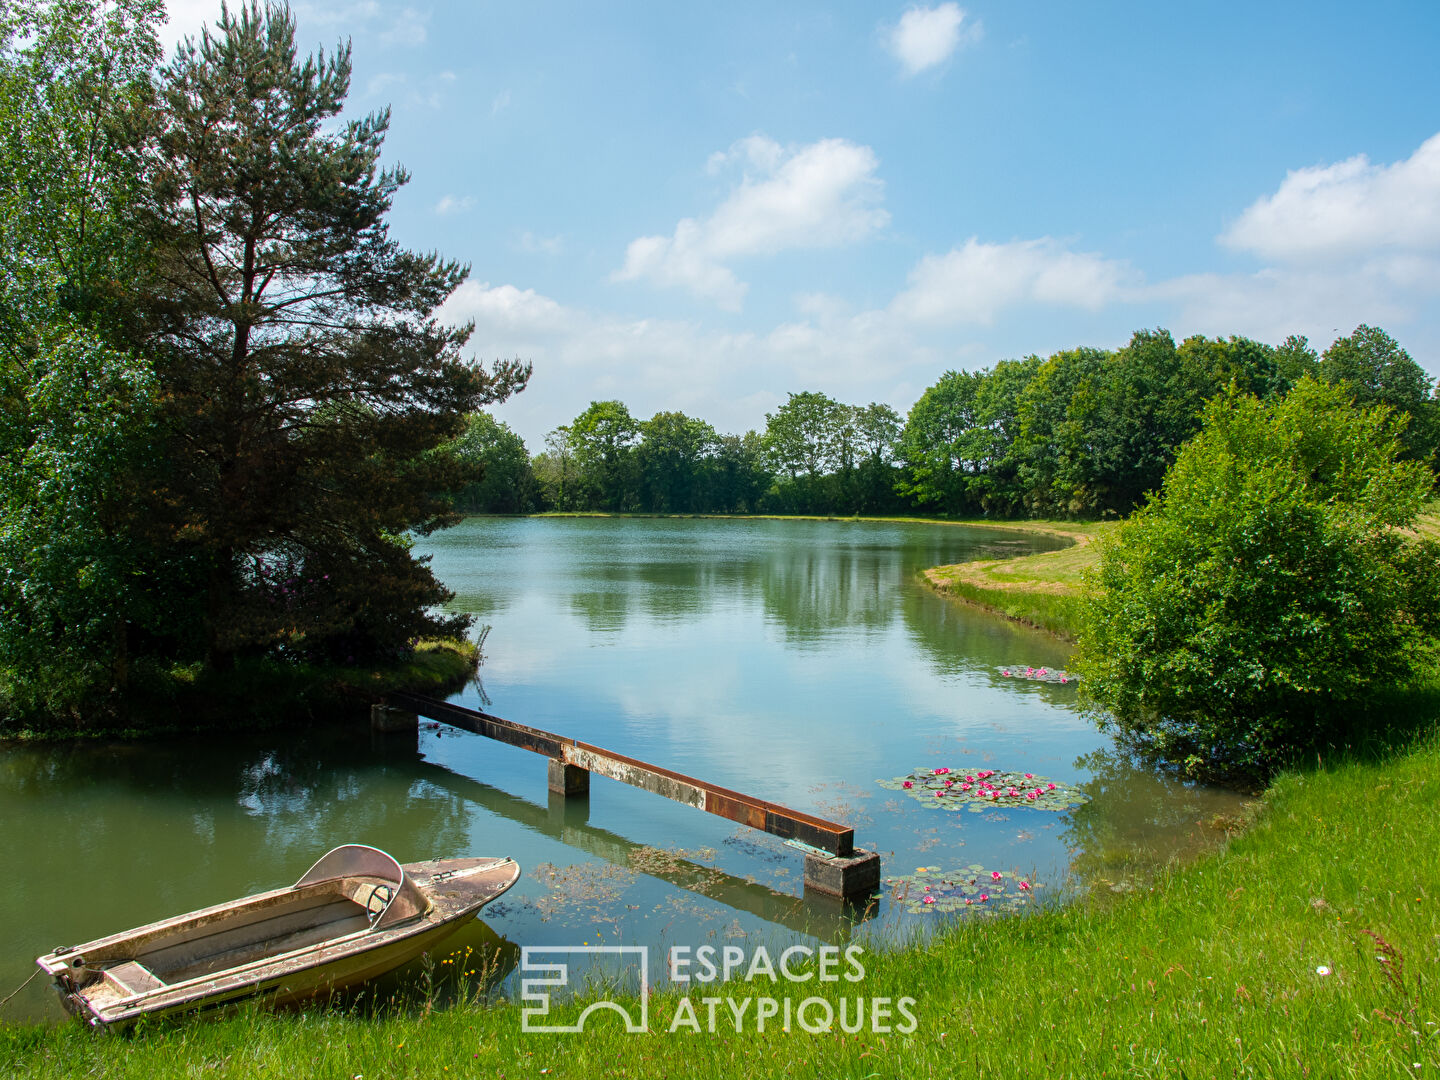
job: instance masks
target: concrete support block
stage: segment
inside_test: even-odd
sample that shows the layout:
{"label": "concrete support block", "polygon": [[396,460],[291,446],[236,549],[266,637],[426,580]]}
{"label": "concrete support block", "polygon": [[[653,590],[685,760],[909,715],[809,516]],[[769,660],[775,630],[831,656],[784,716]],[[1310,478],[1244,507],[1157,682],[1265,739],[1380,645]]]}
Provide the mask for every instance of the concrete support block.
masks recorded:
{"label": "concrete support block", "polygon": [[590,770],[568,764],[560,760],[552,758],[548,760],[548,791],[568,797],[588,797],[590,785]]}
{"label": "concrete support block", "polygon": [[387,733],[407,731],[418,731],[419,719],[417,714],[381,704],[374,704],[371,708],[371,730],[378,732]]}
{"label": "concrete support block", "polygon": [[807,892],[811,890],[845,900],[863,900],[879,891],[881,861],[878,852],[868,852],[857,849],[851,858],[828,858],[806,853],[804,865],[804,886]]}

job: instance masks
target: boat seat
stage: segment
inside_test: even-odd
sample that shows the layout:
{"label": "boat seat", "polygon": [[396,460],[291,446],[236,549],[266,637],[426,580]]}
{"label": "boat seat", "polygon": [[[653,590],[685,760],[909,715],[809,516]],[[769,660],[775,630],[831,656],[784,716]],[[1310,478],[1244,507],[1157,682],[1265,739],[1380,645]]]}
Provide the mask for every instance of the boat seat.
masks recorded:
{"label": "boat seat", "polygon": [[105,981],[127,996],[138,995],[167,985],[152,972],[136,961],[130,961],[104,969]]}

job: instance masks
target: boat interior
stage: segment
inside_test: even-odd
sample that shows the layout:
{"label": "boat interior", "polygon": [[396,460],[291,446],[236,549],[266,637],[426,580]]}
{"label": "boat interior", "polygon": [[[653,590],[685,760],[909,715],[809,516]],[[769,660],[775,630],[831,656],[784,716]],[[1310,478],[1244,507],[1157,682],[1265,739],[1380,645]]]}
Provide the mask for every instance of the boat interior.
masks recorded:
{"label": "boat interior", "polygon": [[368,930],[378,930],[410,919],[426,910],[426,901],[393,858],[375,849],[352,844],[326,854],[292,888],[273,891],[137,929],[53,957],[86,996],[127,997],[195,979],[218,974]]}

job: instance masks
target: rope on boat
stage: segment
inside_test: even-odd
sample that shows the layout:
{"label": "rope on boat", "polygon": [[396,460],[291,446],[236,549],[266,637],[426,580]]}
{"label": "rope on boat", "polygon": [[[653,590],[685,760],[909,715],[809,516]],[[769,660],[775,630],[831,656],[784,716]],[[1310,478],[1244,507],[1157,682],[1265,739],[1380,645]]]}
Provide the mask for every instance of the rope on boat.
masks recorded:
{"label": "rope on boat", "polygon": [[17,989],[8,996],[0,1001],[0,1009],[6,1005],[22,991],[28,986],[30,982],[39,975],[43,973],[38,967]]}

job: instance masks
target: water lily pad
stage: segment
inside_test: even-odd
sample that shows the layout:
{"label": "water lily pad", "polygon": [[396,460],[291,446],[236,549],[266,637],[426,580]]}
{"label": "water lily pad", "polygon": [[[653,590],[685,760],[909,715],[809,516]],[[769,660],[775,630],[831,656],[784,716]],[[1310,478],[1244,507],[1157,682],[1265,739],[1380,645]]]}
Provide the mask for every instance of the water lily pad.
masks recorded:
{"label": "water lily pad", "polygon": [[998,915],[1017,912],[1030,902],[1032,890],[1039,885],[1008,871],[990,871],[973,866],[951,870],[924,868],[927,873],[886,877],[885,883],[894,902],[907,911],[918,914],[937,912],[977,917]]}
{"label": "water lily pad", "polygon": [[1002,677],[1030,681],[1037,681],[1061,684],[1075,683],[1079,681],[1079,677],[1064,670],[1023,664],[1013,664],[1009,665],[1001,665],[996,669]]}
{"label": "water lily pad", "polygon": [[1076,788],[1035,774],[989,770],[959,770],[941,767],[937,769],[917,769],[905,776],[876,781],[882,787],[909,795],[930,808],[955,811],[966,809],[979,813],[992,808],[1028,807],[1034,809],[1063,812],[1088,802],[1088,797]]}

